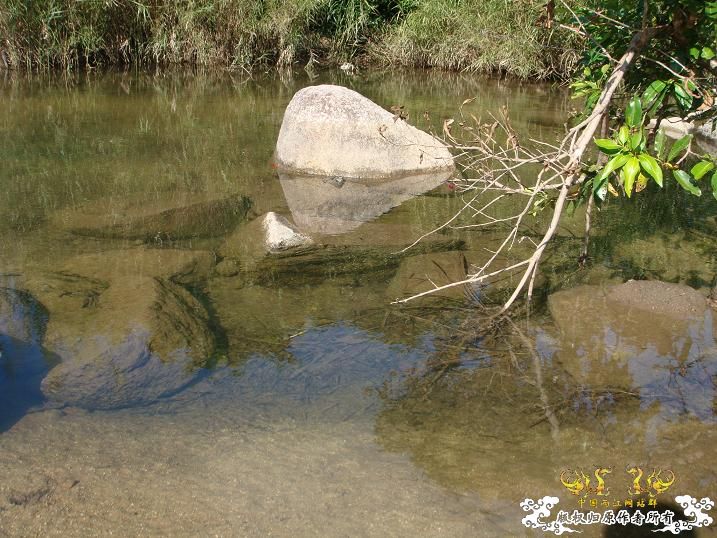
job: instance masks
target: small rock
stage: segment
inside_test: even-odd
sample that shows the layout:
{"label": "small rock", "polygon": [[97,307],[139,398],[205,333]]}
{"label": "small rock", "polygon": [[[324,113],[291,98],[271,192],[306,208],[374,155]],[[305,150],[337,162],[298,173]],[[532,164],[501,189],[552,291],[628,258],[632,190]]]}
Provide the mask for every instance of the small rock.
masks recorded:
{"label": "small rock", "polygon": [[311,238],[301,233],[285,218],[273,212],[268,212],[262,220],[262,226],[265,233],[265,244],[268,251],[281,251],[300,246],[311,244],[312,242]]}

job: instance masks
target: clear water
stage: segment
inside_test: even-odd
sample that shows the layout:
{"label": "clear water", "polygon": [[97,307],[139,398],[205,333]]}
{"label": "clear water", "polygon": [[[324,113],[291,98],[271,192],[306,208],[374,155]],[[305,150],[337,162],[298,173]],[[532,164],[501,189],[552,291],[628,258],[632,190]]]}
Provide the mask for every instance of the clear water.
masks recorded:
{"label": "clear water", "polygon": [[[384,106],[405,105],[411,123],[438,132],[466,98],[478,97],[463,109],[485,118],[507,103],[515,129],[536,138],[558,139],[572,104],[559,89],[442,73],[407,72],[284,78],[194,74],[93,74],[74,79],[7,78],[0,87],[0,283],[0,534],[14,536],[162,535],[181,536],[530,536],[521,523],[520,500],[556,494],[571,511],[578,504],[559,482],[561,469],[612,467],[613,497],[627,497],[630,466],[671,469],[678,479],[665,500],[678,493],[715,497],[715,387],[717,357],[711,316],[666,328],[643,314],[598,310],[595,288],[571,302],[545,304],[548,293],[581,285],[650,278],[686,283],[706,293],[715,270],[714,212],[710,204],[657,193],[621,207],[614,204],[599,213],[591,267],[579,270],[575,261],[582,237],[580,217],[566,218],[550,257],[544,263],[534,315],[478,340],[476,298],[499,299],[512,282],[502,281],[468,295],[461,291],[400,308],[391,300],[461,276],[466,266],[484,261],[504,231],[449,231],[434,238],[424,253],[398,258],[391,254],[449,218],[462,204],[459,196],[444,184],[362,224],[354,222],[334,235],[319,227],[310,231],[327,247],[300,263],[267,264],[255,251],[254,218],[272,210],[298,221],[271,161],[284,108],[295,91],[307,84],[334,82],[352,87]],[[235,271],[220,272],[221,258],[235,261]],[[147,344],[156,355],[141,355]]]}

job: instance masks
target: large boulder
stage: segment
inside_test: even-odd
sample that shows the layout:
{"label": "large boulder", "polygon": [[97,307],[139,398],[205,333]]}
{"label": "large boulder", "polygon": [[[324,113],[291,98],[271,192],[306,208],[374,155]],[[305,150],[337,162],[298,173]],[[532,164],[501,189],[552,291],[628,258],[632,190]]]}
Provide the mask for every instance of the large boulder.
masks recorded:
{"label": "large boulder", "polygon": [[407,123],[353,90],[333,85],[319,85],[305,88],[296,93],[286,109],[276,148],[276,159],[278,166],[290,172],[314,175],[341,176],[348,178],[382,178],[410,173],[420,173],[453,170],[453,159],[447,147],[439,140]]}

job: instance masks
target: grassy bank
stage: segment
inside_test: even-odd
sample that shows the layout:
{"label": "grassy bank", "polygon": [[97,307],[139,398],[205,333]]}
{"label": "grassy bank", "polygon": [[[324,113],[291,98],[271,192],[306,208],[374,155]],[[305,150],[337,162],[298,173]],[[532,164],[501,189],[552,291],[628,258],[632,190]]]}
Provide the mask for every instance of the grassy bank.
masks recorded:
{"label": "grassy bank", "polygon": [[224,66],[240,69],[273,66],[284,68],[294,65],[352,62],[504,73],[525,77],[559,77],[577,56],[569,43],[559,41],[554,33],[538,24],[545,3],[541,0],[180,0],[174,2],[155,0],[0,0],[0,66],[29,70],[68,69],[99,66],[188,64]]}

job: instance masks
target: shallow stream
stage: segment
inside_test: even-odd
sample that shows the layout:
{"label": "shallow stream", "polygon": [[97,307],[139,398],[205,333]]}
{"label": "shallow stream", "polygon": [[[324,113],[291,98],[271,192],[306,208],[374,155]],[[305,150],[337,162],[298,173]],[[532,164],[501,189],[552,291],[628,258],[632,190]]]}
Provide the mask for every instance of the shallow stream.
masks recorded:
{"label": "shallow stream", "polygon": [[[705,295],[717,270],[714,204],[659,192],[622,205],[614,203],[599,212],[589,266],[577,266],[583,226],[580,214],[566,218],[543,268],[533,313],[480,338],[475,323],[481,304],[502,299],[513,281],[505,279],[482,288],[456,288],[438,297],[398,306],[391,301],[465,276],[467,269],[486,260],[506,230],[445,228],[402,256],[395,253],[449,219],[464,203],[452,183],[443,183],[419,196],[401,196],[373,215],[350,206],[337,222],[308,221],[295,208],[321,198],[332,185],[283,184],[271,162],[284,109],[294,93],[304,85],[329,82],[350,86],[384,106],[404,105],[410,123],[440,134],[444,120],[462,112],[486,119],[507,104],[515,131],[533,138],[558,140],[573,105],[561,89],[445,73],[408,72],[247,78],[236,75],[94,73],[76,78],[5,78],[0,89],[0,536],[533,536],[522,524],[521,500],[555,495],[565,510],[578,509],[578,500],[560,483],[561,470],[609,468],[610,496],[587,498],[616,503],[631,498],[632,468],[671,471],[676,479],[659,501],[667,507],[676,494],[717,498],[716,349],[712,312],[672,324],[640,311],[619,311],[601,303],[605,286],[633,279],[656,279],[687,284]],[[256,218],[272,210],[305,227],[322,248],[269,263],[256,252]],[[583,535],[600,535],[603,529],[591,525]]]}

